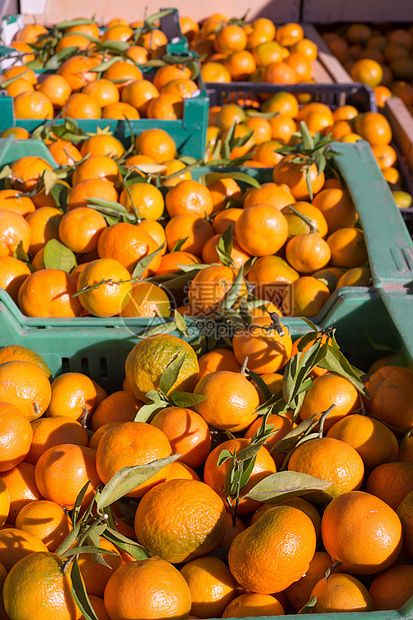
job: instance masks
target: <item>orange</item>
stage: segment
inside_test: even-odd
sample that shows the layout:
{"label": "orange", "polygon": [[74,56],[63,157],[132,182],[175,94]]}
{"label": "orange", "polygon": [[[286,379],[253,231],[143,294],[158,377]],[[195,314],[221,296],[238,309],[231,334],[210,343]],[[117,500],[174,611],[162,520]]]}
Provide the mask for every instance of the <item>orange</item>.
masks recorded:
{"label": "orange", "polygon": [[12,257],[21,242],[23,250],[27,253],[29,250],[32,236],[32,232],[30,226],[21,214],[11,211],[0,209],[0,257]]}
{"label": "orange", "polygon": [[353,227],[356,221],[356,213],[353,202],[347,190],[332,188],[321,190],[315,197],[312,202],[313,206],[317,207],[323,214],[328,226],[328,231],[330,234],[341,228],[346,228]]}
{"label": "orange", "polygon": [[86,119],[98,119],[102,117],[102,110],[100,106],[94,98],[82,92],[83,93],[75,93],[70,96],[62,113],[63,118],[64,117]]}
{"label": "orange", "polygon": [[141,153],[150,157],[157,163],[161,163],[173,159],[176,155],[176,146],[173,138],[169,136],[167,132],[161,129],[150,129],[144,131],[137,136],[135,140],[135,148],[137,153]]}
{"label": "orange", "polygon": [[276,35],[276,39],[280,44],[280,45],[288,47],[293,46],[297,42],[303,39],[304,35],[304,31],[300,24],[294,23],[288,23],[281,26],[277,29]]}
{"label": "orange", "polygon": [[135,65],[127,61],[118,61],[103,72],[102,77],[108,80],[113,81],[118,89],[121,89],[132,81],[143,79],[142,71]]}
{"label": "orange", "polygon": [[312,493],[307,496],[309,500],[313,500],[319,503],[325,503],[338,496],[361,486],[364,474],[364,464],[356,450],[349,445],[337,439],[324,437],[306,441],[296,447],[288,463],[288,470],[309,474],[334,483],[324,491]]}
{"label": "orange", "polygon": [[196,39],[199,33],[199,26],[197,22],[193,18],[186,16],[180,16],[180,23],[181,33],[191,42]]}
{"label": "orange", "polygon": [[389,144],[391,140],[392,136],[391,128],[386,118],[382,114],[374,112],[365,112],[359,116],[355,122],[355,130],[362,138],[367,140],[372,145],[376,145]]}
{"label": "orange", "polygon": [[[151,558],[147,560],[128,562],[116,570],[110,578],[105,589],[104,596],[105,607],[111,618],[119,617],[130,618],[137,617],[157,619],[170,618],[177,620],[185,620],[189,615],[191,607],[191,597],[189,588],[184,578],[172,564],[160,558]],[[140,596],[135,596],[138,591]]]}
{"label": "orange", "polygon": [[185,163],[178,159],[174,159],[163,163],[165,164],[165,168],[163,172],[163,185],[166,187],[173,187],[178,184],[183,180],[191,180],[191,173],[187,172],[180,175],[172,178],[167,178],[171,175],[185,168]]}
{"label": "orange", "polygon": [[283,245],[287,239],[288,235],[288,224],[284,215],[275,207],[271,205],[261,204],[257,204],[245,208],[235,225],[235,235],[240,246],[247,252],[253,256],[263,256],[276,253]]}
{"label": "orange", "polygon": [[297,612],[307,604],[311,597],[312,590],[318,581],[325,577],[327,571],[333,564],[331,557],[324,551],[316,551],[307,571],[300,579],[289,586],[285,592],[289,602],[295,611]]}
{"label": "orange", "polygon": [[211,444],[211,435],[207,424],[201,416],[195,412],[181,407],[167,407],[156,414],[151,421],[152,425],[163,431],[169,441],[174,454],[180,454],[179,460],[195,469],[203,463],[210,450]]}
{"label": "orange", "polygon": [[9,505],[7,519],[9,523],[14,524],[17,516],[22,507],[35,500],[43,499],[35,483],[35,466],[27,462],[23,461],[7,472],[1,472],[0,477],[7,488],[9,496],[8,507]]}
{"label": "orange", "polygon": [[15,41],[22,41],[28,43],[32,43],[36,42],[37,38],[42,35],[48,34],[47,29],[43,25],[39,24],[30,24],[23,27],[22,29],[18,30],[14,37]]}
{"label": "orange", "polygon": [[251,592],[247,592],[235,598],[225,609],[221,617],[226,618],[260,617],[265,616],[280,616],[284,615],[284,609],[282,605],[276,597],[268,594],[262,594]]}
{"label": "orange", "polygon": [[174,120],[182,119],[184,107],[183,106],[183,98],[176,93],[162,92],[159,96],[151,99],[148,105],[147,112],[147,117],[151,119]]}
{"label": "orange", "polygon": [[[83,307],[94,316],[108,317],[117,314],[122,311],[128,301],[126,295],[131,288],[130,275],[129,271],[118,261],[111,258],[100,258],[100,259],[89,262],[82,271],[79,276],[77,283],[77,291],[84,289],[90,289],[78,296]],[[92,288],[98,284],[98,288]]]}
{"label": "orange", "polygon": [[274,116],[269,119],[269,122],[271,126],[272,134],[272,140],[278,141],[278,140],[286,144],[289,142],[293,134],[296,130],[296,123],[290,116],[279,113],[279,114]]}
{"label": "orange", "polygon": [[85,56],[74,56],[63,62],[57,70],[57,74],[65,78],[72,90],[72,91],[76,91],[82,88],[91,82],[96,81],[98,74],[90,70],[98,65],[98,60],[94,58]]}
{"label": "orange", "polygon": [[130,212],[135,213],[138,218],[157,220],[162,217],[164,210],[164,200],[161,191],[157,188],[150,184],[142,183],[135,183],[122,191],[120,198],[120,203],[124,205]]}
{"label": "orange", "polygon": [[52,384],[52,394],[47,413],[49,417],[67,416],[78,420],[82,418],[86,419],[93,411],[96,405],[97,394],[95,386],[90,378],[84,374],[76,372],[68,372],[62,374],[55,378]]}
{"label": "orange", "polygon": [[[276,414],[269,414],[267,421],[267,425],[273,425],[272,431],[274,434],[266,440],[264,446],[270,449],[283,438],[286,434],[290,432],[292,428],[291,420],[286,417]],[[272,394],[274,394],[282,390],[282,375],[276,373],[260,375],[269,388]],[[243,437],[251,439],[260,428],[261,428],[263,420],[261,416],[256,419],[246,431]],[[262,402],[266,402],[264,398],[261,398]],[[260,396],[262,392],[258,389]],[[271,377],[273,381],[271,384]],[[285,455],[283,455],[284,460]]]}
{"label": "orange", "polygon": [[327,433],[327,437],[332,437],[338,439],[347,443],[357,450],[361,457],[366,467],[371,470],[383,463],[390,462],[397,460],[398,450],[398,445],[396,437],[390,429],[378,420],[365,415],[354,414],[345,417],[335,423],[330,428]]}
{"label": "orange", "polygon": [[164,257],[162,257],[160,265],[156,271],[156,275],[164,275],[179,272],[180,268],[179,265],[195,265],[200,263],[199,259],[195,256],[187,252],[177,251],[167,253]]}
{"label": "orange", "polygon": [[263,71],[262,78],[264,82],[286,84],[293,84],[298,83],[299,79],[297,74],[293,67],[283,61],[276,61],[266,65]]}
{"label": "orange", "polygon": [[[230,267],[216,265],[212,265],[198,271],[195,275],[189,286],[188,293],[188,299],[189,305],[194,316],[212,316],[218,313],[227,296],[234,284],[237,275],[234,269]],[[246,287],[244,281],[242,281],[239,296],[240,297],[246,295]]]}
{"label": "orange", "polygon": [[11,42],[9,46],[19,52],[23,52],[23,55],[20,57],[24,65],[35,60],[35,54],[32,53],[32,48],[26,43],[22,41]]}
{"label": "orange", "polygon": [[36,500],[22,507],[16,518],[16,527],[37,537],[45,544],[48,550],[54,552],[63,541],[72,529],[72,524],[70,519],[61,506],[53,502],[46,500]]}
{"label": "orange", "polygon": [[53,111],[53,105],[49,98],[41,92],[37,92],[23,91],[14,98],[14,114],[16,119],[31,119],[35,120],[52,119],[54,114]]}
{"label": "orange", "polygon": [[[0,477],[0,529],[3,527],[7,520],[9,514],[10,508],[10,495],[7,487],[4,481]],[[2,587],[1,580],[0,578],[0,587]],[[1,606],[0,609],[1,612]]]}
{"label": "orange", "polygon": [[244,209],[254,205],[264,204],[273,206],[280,210],[286,206],[295,203],[295,200],[288,186],[285,184],[278,185],[274,183],[263,183],[260,188],[251,188],[245,193],[243,205]]}
{"label": "orange", "polygon": [[[106,610],[103,599],[94,595],[89,594],[89,600],[92,607],[98,619],[99,620],[111,620]],[[80,620],[85,620],[85,616],[81,615]]]}
{"label": "orange", "polygon": [[80,33],[87,34],[93,37],[99,38],[100,34],[98,25],[94,21],[90,20],[89,23],[76,25],[68,28],[63,32],[68,33],[75,32]]}
{"label": "orange", "polygon": [[397,460],[410,463],[413,463],[412,452],[413,439],[407,436],[403,438],[403,439],[400,445]]}
{"label": "orange", "polygon": [[151,81],[141,79],[143,80],[136,80],[131,82],[122,88],[121,95],[121,101],[129,104],[136,108],[142,116],[146,115],[149,103],[154,98],[159,97],[159,90]]}
{"label": "orange", "polygon": [[366,481],[366,491],[378,497],[395,510],[406,496],[409,492],[413,491],[413,464],[397,461],[395,462],[383,463],[379,465],[371,472]]}
{"label": "orange", "polygon": [[[321,210],[309,203],[302,201],[293,203],[294,213],[289,207],[285,207],[281,210],[287,219],[289,232],[289,236],[301,235],[311,233],[316,234],[323,238],[327,235],[328,227],[326,219]],[[307,222],[302,218],[306,218],[311,222],[311,226]],[[295,213],[296,210],[298,214]]]}
{"label": "orange", "polygon": [[80,153],[84,157],[89,154],[92,156],[107,156],[116,159],[120,158],[125,152],[125,148],[119,140],[113,136],[98,134],[90,137],[81,143]]}
{"label": "orange", "polygon": [[61,415],[53,418],[47,417],[42,417],[36,420],[31,423],[33,433],[33,437],[29,452],[24,460],[35,465],[39,457],[50,447],[64,443],[71,443],[86,446],[88,445],[88,436],[86,431],[82,424],[71,417]]}
{"label": "orange", "polygon": [[27,217],[27,221],[30,226],[32,233],[30,245],[30,253],[35,254],[51,239],[57,239],[59,235],[58,230],[63,213],[58,209],[53,207],[45,206],[37,209]]}
{"label": "orange", "polygon": [[403,532],[403,550],[408,554],[411,558],[413,554],[413,522],[412,515],[413,517],[412,505],[413,493],[409,492],[406,496],[400,503],[396,511],[401,521]]}
{"label": "orange", "polygon": [[247,368],[258,374],[269,373],[275,373],[287,363],[291,355],[292,345],[292,341],[288,329],[280,323],[281,333],[273,325],[272,319],[269,316],[254,318],[249,329],[240,329],[234,334],[233,341],[233,347],[235,356],[238,362],[242,364],[247,357]]}
{"label": "orange", "polygon": [[224,61],[224,65],[228,70],[233,81],[245,81],[253,74],[257,66],[254,56],[250,51],[243,49],[245,50],[240,50],[233,53]]}
{"label": "orange", "polygon": [[373,145],[372,148],[374,155],[381,170],[392,167],[396,163],[397,157],[396,151],[389,145]]}
{"label": "orange", "polygon": [[367,589],[358,579],[351,575],[341,574],[332,574],[326,580],[324,577],[315,584],[309,598],[316,597],[316,603],[314,607],[314,613],[355,612],[370,612],[375,610],[373,601]]}
{"label": "orange", "polygon": [[25,92],[34,92],[34,86],[30,82],[26,80],[22,77],[17,79],[8,85],[5,89],[8,95],[14,98],[21,94]]}
{"label": "orange", "polygon": [[350,71],[351,78],[355,81],[362,82],[372,87],[378,86],[382,82],[383,76],[382,66],[376,60],[369,58],[362,58],[364,59],[356,60]]}
{"label": "orange", "polygon": [[315,234],[300,234],[292,237],[288,242],[286,246],[286,258],[290,265],[299,272],[305,274],[310,274],[327,266],[330,260],[331,256],[330,248],[327,242],[319,236]]}
{"label": "orange", "polygon": [[64,77],[59,75],[49,75],[37,85],[37,89],[40,93],[44,94],[51,102],[54,107],[61,107],[65,105],[72,92],[72,88]]}
{"label": "orange", "polygon": [[[254,161],[258,162],[266,167],[270,167],[274,166],[281,160],[283,156],[279,153],[277,153],[277,149],[281,148],[283,145],[280,141],[268,139],[270,140],[263,142],[258,145],[254,152],[252,156]],[[295,202],[295,199],[293,198],[292,202]]]}
{"label": "orange", "polygon": [[219,465],[220,454],[227,449],[231,454],[238,453],[250,445],[250,440],[246,438],[241,439],[231,439],[220,444],[213,449],[208,456],[205,462],[204,471],[204,479],[205,483],[215,490],[224,502],[227,510],[234,509],[238,515],[252,513],[260,506],[260,502],[244,497],[256,484],[268,476],[276,473],[276,466],[272,457],[267,449],[263,446],[259,449],[247,483],[242,489],[239,496],[240,500],[238,504],[235,500],[226,499],[225,488],[226,477],[231,464],[231,459]]}
{"label": "orange", "polygon": [[[306,172],[300,163],[292,163],[291,159],[295,156],[287,155],[275,167],[273,173],[273,181],[278,184],[285,183],[290,187],[292,193],[296,200],[308,200],[310,197],[307,185],[306,176]],[[323,172],[319,174],[315,164],[311,164],[309,168],[310,183],[313,195],[317,194],[323,187],[325,178]]]}
{"label": "orange", "polygon": [[[125,422],[106,431],[101,438],[98,445],[96,455],[96,466],[100,479],[106,484],[122,467],[139,465],[143,465],[158,459],[166,458],[172,454],[171,446],[165,434],[160,430],[148,424],[139,422]],[[162,470],[128,493],[128,497],[141,497],[152,487],[164,481],[169,471],[169,466],[165,466]]]}
{"label": "orange", "polygon": [[[103,231],[99,238],[97,248],[100,259],[113,260],[122,265],[131,273],[132,273],[138,261],[152,252],[156,251],[156,244],[152,237],[132,224],[120,222],[121,223],[111,225]],[[160,263],[161,257],[158,253],[151,261],[147,268],[144,272],[144,276],[152,275],[156,270]],[[129,286],[123,291],[125,295],[130,290],[130,282]],[[121,311],[123,310],[127,302],[123,299]],[[125,276],[122,280],[129,280]]]}
{"label": "orange", "polygon": [[45,411],[49,404],[51,396],[51,390],[49,380],[46,374],[39,366],[34,363],[23,361],[10,361],[0,364],[0,402],[8,403],[17,407],[24,416],[30,421],[34,420],[41,416]]}
{"label": "orange", "polygon": [[15,405],[5,402],[0,402],[0,440],[1,450],[0,471],[7,471],[13,468],[25,458],[30,448],[33,434],[31,425],[27,418]]}
{"label": "orange", "polygon": [[90,82],[83,87],[82,92],[83,93],[92,97],[98,104],[102,108],[119,102],[119,91],[115,84],[109,80],[101,78],[94,82]]}
{"label": "orange", "polygon": [[412,371],[406,368],[389,365],[381,368],[373,373],[366,384],[366,388],[371,398],[367,403],[368,411],[375,417],[392,427],[396,427],[398,434],[404,434],[409,431],[413,424],[413,409],[411,405],[412,379],[413,375]]}
{"label": "orange", "polygon": [[214,48],[219,52],[228,54],[237,51],[244,50],[247,45],[247,35],[244,29],[240,26],[234,25],[226,25],[218,32],[214,41]]}
{"label": "orange", "polygon": [[[306,420],[314,414],[320,414],[326,411],[330,406],[334,405],[334,407],[325,420],[324,427],[326,432],[337,422],[356,410],[360,407],[359,395],[355,387],[346,379],[334,374],[325,374],[315,378],[311,387],[306,393],[302,404],[299,413],[301,420]],[[316,420],[321,416],[319,415],[313,419]]]}
{"label": "orange", "polygon": [[182,66],[171,64],[167,64],[157,70],[155,75],[153,81],[154,86],[160,91],[162,87],[169,83],[170,81],[178,79],[187,79],[191,78],[191,69],[187,66]]}
{"label": "orange", "polygon": [[340,228],[333,233],[327,238],[327,242],[330,247],[331,253],[331,265],[341,267],[350,268],[362,266],[368,260],[368,256],[364,238],[364,233],[360,229],[352,228]]}
{"label": "orange", "polygon": [[73,296],[76,292],[76,281],[74,277],[58,269],[43,269],[33,273],[27,278],[19,289],[18,298],[18,303],[22,313],[28,316],[43,317],[71,317],[80,316],[81,312],[81,306],[79,300]]}
{"label": "orange", "polygon": [[92,178],[81,181],[74,185],[69,191],[67,209],[68,211],[80,207],[88,207],[88,198],[99,198],[116,202],[118,201],[118,194],[112,183],[111,183],[104,179],[96,178]]}
{"label": "orange", "polygon": [[237,583],[231,574],[228,567],[221,559],[211,556],[205,556],[193,560],[185,564],[180,571],[188,584],[191,595],[192,606],[191,607],[191,614],[199,618],[204,618],[221,617],[224,610],[234,597],[236,593]]}
{"label": "orange", "polygon": [[126,306],[121,312],[121,316],[126,317],[132,317],[136,316],[143,317],[156,317],[158,316],[167,317],[171,315],[171,302],[166,292],[157,285],[147,282],[138,282],[132,285],[132,289],[127,295],[128,301]]}
{"label": "orange", "polygon": [[[79,151],[70,141],[64,140],[58,140],[48,145],[48,149],[57,163],[61,166],[73,166],[76,162],[81,160],[82,157]],[[50,193],[47,197],[51,198]]]}
{"label": "orange", "polygon": [[271,96],[262,106],[261,110],[264,112],[268,112],[277,113],[292,119],[297,118],[299,114],[299,104],[297,98],[291,93],[284,91],[280,91]]}
{"label": "orange", "polygon": [[[36,484],[42,496],[70,510],[74,507],[77,496],[88,481],[90,482],[82,504],[87,507],[92,499],[100,482],[96,469],[96,462],[95,451],[88,447],[71,444],[59,444],[46,450],[39,458],[35,467],[35,476]],[[64,485],[61,484],[64,479]]]}
{"label": "orange", "polygon": [[[40,620],[46,620],[53,617],[58,617],[62,620],[78,620],[81,616],[81,612],[77,607],[71,591],[72,585],[70,574],[71,568],[63,569],[63,559],[59,556],[51,553],[44,549],[36,552],[25,558],[19,565],[12,568],[5,581],[3,592],[4,604],[7,614],[11,617],[19,617],[23,619],[36,617]],[[29,577],[36,573],[35,581]],[[25,595],[21,596],[23,590]]]}
{"label": "orange", "polygon": [[310,518],[300,510],[289,506],[275,506],[269,510],[256,522],[235,538],[230,548],[228,560],[231,572],[240,585],[253,592],[264,593],[273,593],[280,592],[299,579],[308,569],[316,548],[316,534]]}
{"label": "orange", "polygon": [[125,373],[135,397],[147,402],[146,392],[159,388],[160,377],[172,361],[179,355],[184,355],[184,361],[177,378],[170,391],[192,391],[196,383],[199,369],[197,358],[194,349],[185,341],[167,334],[150,336],[138,342],[130,352],[125,363]]}
{"label": "orange", "polygon": [[283,291],[289,283],[293,282],[298,279],[299,275],[284,259],[279,256],[264,256],[257,259],[245,278],[254,286],[254,294],[261,299],[268,300],[275,303],[281,304]]}
{"label": "orange", "polygon": [[26,263],[10,256],[0,257],[0,288],[4,289],[10,296],[17,305],[18,294],[20,287],[30,274],[30,270]]}
{"label": "orange", "polygon": [[135,398],[131,392],[122,390],[114,392],[102,400],[93,412],[89,426],[93,432],[103,425],[110,422],[122,423],[128,421],[133,421],[142,403]]}
{"label": "orange", "polygon": [[17,562],[23,558],[34,552],[47,551],[47,548],[41,540],[37,536],[16,528],[6,528],[0,531],[0,556],[2,564],[9,572]]}
{"label": "orange", "polygon": [[229,103],[222,106],[222,107],[218,113],[216,121],[216,124],[222,132],[223,131],[227,130],[235,123],[243,123],[247,119],[245,111],[242,107],[237,104],[233,103]]}
{"label": "orange", "polygon": [[[207,240],[202,250],[202,259],[204,263],[222,263],[217,250],[221,235],[218,234]],[[250,257],[251,256],[242,249],[234,238],[232,241],[232,248],[230,254],[235,269],[238,270],[247,262]]]}
{"label": "orange", "polygon": [[177,243],[184,239],[185,241],[181,246],[181,250],[195,255],[199,258],[202,253],[202,249],[206,241],[213,236],[213,230],[211,224],[203,218],[192,214],[185,214],[176,216],[169,220],[165,228],[165,232],[167,241],[168,251],[173,251]]}
{"label": "orange", "polygon": [[135,531],[139,542],[149,549],[150,553],[173,563],[186,562],[209,553],[219,546],[226,528],[225,506],[218,494],[205,483],[193,480],[175,479],[159,484],[148,491],[141,500],[135,515]]}
{"label": "orange", "polygon": [[317,315],[319,313],[330,296],[330,292],[327,286],[322,282],[314,277],[308,276],[302,276],[287,286],[283,295],[282,307],[286,316],[305,316],[309,317]]}
{"label": "orange", "polygon": [[352,491],[343,494],[336,498],[326,506],[322,519],[321,528],[323,542],[326,550],[333,560],[341,563],[341,568],[354,574],[368,575],[377,573],[390,567],[398,556],[402,542],[402,529],[400,520],[394,510],[378,498],[368,493],[360,491]]}
{"label": "orange", "polygon": [[214,233],[218,234],[222,234],[229,227],[232,222],[234,227],[236,222],[244,211],[240,208],[235,208],[229,207],[216,215],[213,220],[212,224]]}
{"label": "orange", "polygon": [[72,180],[72,185],[74,186],[85,180],[94,179],[99,179],[108,181],[115,184],[119,181],[119,170],[115,161],[109,157],[103,156],[92,156],[79,164],[74,170]]}
{"label": "orange", "polygon": [[179,183],[170,189],[166,195],[165,203],[168,213],[171,218],[180,215],[189,214],[196,215],[200,217],[204,217],[211,214],[213,210],[213,204],[211,195],[209,189],[197,181],[189,180],[184,180]]}
{"label": "orange", "polygon": [[96,596],[103,597],[105,587],[110,577],[114,574],[115,570],[121,566],[122,562],[120,555],[116,547],[109,541],[102,537],[99,537],[99,547],[112,553],[108,554],[102,553],[99,557],[107,564],[98,563],[92,554],[81,554],[79,557],[79,568],[88,593]]}
{"label": "orange", "polygon": [[372,598],[375,610],[398,610],[406,603],[412,595],[413,589],[413,567],[408,564],[400,564],[389,568],[378,575],[371,583],[369,589],[369,593]]}
{"label": "orange", "polygon": [[70,47],[74,47],[80,50],[84,50],[90,47],[91,43],[85,36],[78,34],[66,34],[60,39],[55,48],[55,51],[58,52],[62,50]]}
{"label": "orange", "polygon": [[206,375],[219,370],[225,370],[235,372],[239,372],[242,366],[238,363],[232,350],[228,349],[218,348],[203,354],[199,359],[199,369],[198,382]]}
{"label": "orange", "polygon": [[170,472],[165,481],[176,479],[182,479],[195,480],[199,481],[200,479],[196,472],[192,468],[185,464],[179,461],[176,461],[171,464]]}
{"label": "orange", "polygon": [[108,119],[131,120],[138,120],[140,117],[139,112],[132,106],[126,103],[122,102],[118,102],[116,103],[112,103],[105,106],[102,111],[102,118]]}
{"label": "orange", "polygon": [[125,25],[112,25],[102,34],[101,39],[102,42],[109,41],[126,41],[130,40],[133,34],[133,29]]}
{"label": "orange", "polygon": [[208,424],[220,430],[227,430],[231,432],[236,432],[244,430],[258,417],[254,412],[259,403],[258,393],[254,386],[244,376],[238,372],[223,370],[213,372],[204,376],[196,385],[193,393],[206,396],[206,400],[195,405],[194,409],[201,415]]}
{"label": "orange", "polygon": [[105,218],[97,211],[88,207],[80,207],[66,213],[61,220],[59,226],[59,236],[61,242],[74,252],[79,253],[85,253],[90,252],[96,249],[98,244],[98,240],[102,232],[107,226]]}

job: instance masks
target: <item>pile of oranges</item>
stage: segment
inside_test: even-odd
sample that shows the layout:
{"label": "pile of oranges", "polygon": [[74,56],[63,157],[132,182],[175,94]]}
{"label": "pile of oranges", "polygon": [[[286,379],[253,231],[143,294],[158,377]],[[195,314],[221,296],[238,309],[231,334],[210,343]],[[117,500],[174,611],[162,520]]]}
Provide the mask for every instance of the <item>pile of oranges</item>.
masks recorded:
{"label": "pile of oranges", "polygon": [[56,73],[38,75],[28,66],[15,66],[3,72],[1,80],[6,84],[5,90],[14,100],[15,119],[52,119],[59,113],[64,117],[87,119],[122,119],[135,120],[141,118],[149,118],[167,120],[174,120],[183,118],[184,99],[199,93],[198,86],[191,78],[192,73],[190,68],[185,66],[167,65],[158,69],[152,80],[144,79],[144,75],[137,64],[128,60],[120,60],[103,71],[96,70],[101,63],[95,56],[78,56],[67,59],[59,68]]}
{"label": "pile of oranges", "polygon": [[413,109],[413,26],[402,28],[383,29],[370,27],[369,25],[354,23],[345,28],[344,32],[327,31],[322,36],[325,42],[333,53],[343,64],[355,81],[359,81],[374,87],[378,105],[383,107],[386,99],[393,94],[403,100],[405,104],[412,113]]}
{"label": "pile of oranges", "polygon": [[[266,315],[267,311],[294,316],[318,314],[336,287],[369,285],[370,274],[363,231],[357,225],[357,214],[349,193],[338,179],[328,178],[300,154],[298,163],[291,161],[294,155],[278,156],[279,162],[273,162],[273,181],[242,189],[236,179],[225,175],[206,184],[193,180],[176,156],[175,144],[163,130],[147,130],[136,137],[136,155],[127,155],[120,141],[108,134],[98,134],[83,141],[79,150],[69,142],[55,139],[48,148],[65,168],[66,180],[62,180],[44,159],[33,156],[22,157],[10,165],[6,189],[0,191],[0,210],[1,286],[11,295],[25,315],[42,317],[115,316],[170,316],[172,307],[194,317],[216,316],[242,268],[244,277],[238,300],[246,303],[255,315]],[[140,175],[148,162],[163,174],[165,185],[158,187]],[[44,186],[47,175],[67,194],[64,204],[57,204],[53,192],[46,193]],[[64,266],[52,255],[57,243],[58,257],[64,251],[70,260]],[[186,277],[177,289],[170,284],[185,273]],[[131,172],[135,167],[134,178],[122,177],[120,169]],[[307,183],[306,164],[311,182]]]}
{"label": "pile of oranges", "polygon": [[[255,319],[253,327],[236,332],[230,348],[212,350],[198,358],[190,343],[170,335],[154,335],[141,340],[127,355],[123,388],[108,395],[97,383],[82,373],[68,372],[54,377],[39,354],[19,345],[0,349],[0,594],[0,614],[10,620],[89,617],[98,620],[236,617],[282,615],[312,608],[317,613],[398,609],[413,595],[413,458],[411,436],[413,371],[392,364],[396,357],[381,358],[370,368],[364,384],[347,367],[331,372],[324,363],[313,367],[302,398],[297,403],[288,396],[288,381],[298,381],[293,368],[308,347],[332,346],[329,334],[314,334],[312,340],[293,342],[285,325],[282,332],[267,319]],[[127,482],[134,468],[147,474]],[[240,482],[230,483],[240,469],[244,472]]]}

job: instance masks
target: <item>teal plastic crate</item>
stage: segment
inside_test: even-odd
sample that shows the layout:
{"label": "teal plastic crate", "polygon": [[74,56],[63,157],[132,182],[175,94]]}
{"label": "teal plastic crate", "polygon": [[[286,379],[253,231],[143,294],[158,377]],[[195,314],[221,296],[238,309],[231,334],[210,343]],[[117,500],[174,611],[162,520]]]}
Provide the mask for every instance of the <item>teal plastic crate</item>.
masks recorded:
{"label": "teal plastic crate", "polygon": [[[338,144],[334,147],[337,153],[336,160],[357,208],[365,233],[373,279],[373,287],[345,287],[334,292],[319,314],[311,320],[320,328],[336,326],[338,339],[346,355],[361,367],[366,368],[384,352],[380,349],[375,349],[371,341],[399,350],[404,347],[408,356],[413,361],[413,336],[410,324],[413,308],[411,284],[413,280],[413,245],[369,146],[365,141],[355,144]],[[168,323],[168,319],[131,319],[109,318],[45,319],[25,317],[6,293],[0,289],[0,346],[11,344],[23,344],[44,356],[55,374],[68,369],[78,370],[82,368],[106,387],[118,386],[123,376],[123,362],[128,352],[147,328],[162,323]],[[0,141],[0,167],[24,155],[38,155],[56,166],[46,146],[40,141],[21,141],[10,138]],[[299,318],[284,317],[283,321],[294,338],[309,332],[309,327]],[[271,178],[270,170],[252,168],[246,171],[263,182]],[[188,341],[193,341],[200,332],[196,321],[188,319],[191,334]],[[193,170],[193,178],[219,170],[206,167]]]}

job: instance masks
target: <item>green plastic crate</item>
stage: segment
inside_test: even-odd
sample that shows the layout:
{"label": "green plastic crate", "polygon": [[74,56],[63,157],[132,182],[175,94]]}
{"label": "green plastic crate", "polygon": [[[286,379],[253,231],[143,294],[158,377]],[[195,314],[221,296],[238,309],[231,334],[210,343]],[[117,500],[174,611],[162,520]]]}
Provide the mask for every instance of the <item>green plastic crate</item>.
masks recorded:
{"label": "green plastic crate", "polygon": [[[365,232],[373,278],[373,287],[345,287],[334,292],[319,314],[312,320],[321,328],[336,326],[339,342],[350,359],[365,368],[383,353],[372,346],[371,341],[397,349],[404,347],[409,357],[413,360],[413,336],[409,323],[413,309],[413,303],[409,286],[413,279],[413,245],[399,213],[367,142],[353,144],[338,144],[334,147],[338,154],[336,159],[355,203]],[[144,319],[97,318],[53,319],[29,318],[23,315],[8,295],[0,289],[0,346],[11,344],[22,344],[44,355],[54,374],[70,369],[85,369],[106,387],[118,387],[123,376],[123,362],[128,351],[147,328],[169,320],[165,319],[148,320]],[[24,155],[38,155],[54,163],[46,146],[40,141],[21,141],[10,138],[0,141],[0,166],[5,165]],[[301,318],[283,318],[293,337],[299,337],[310,330]],[[264,182],[270,178],[270,171],[262,169],[248,169],[250,173]],[[190,342],[199,334],[196,320],[187,320],[191,329]],[[194,178],[215,170],[205,167],[192,172]]]}

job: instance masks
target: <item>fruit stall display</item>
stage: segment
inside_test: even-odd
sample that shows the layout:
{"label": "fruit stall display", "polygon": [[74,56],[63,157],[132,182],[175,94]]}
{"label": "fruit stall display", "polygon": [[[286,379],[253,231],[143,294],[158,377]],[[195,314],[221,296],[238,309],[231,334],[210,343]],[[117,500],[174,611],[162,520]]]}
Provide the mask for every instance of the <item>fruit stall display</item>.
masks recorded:
{"label": "fruit stall display", "polygon": [[[409,181],[408,168],[395,169],[398,148],[390,144],[396,123],[377,112],[374,91],[360,83],[332,84],[341,67],[334,63],[326,85],[305,83],[318,50],[298,23],[274,26],[269,19],[233,20],[218,14],[200,23],[181,17],[179,37],[172,31],[152,49],[160,16],[177,27],[177,11],[167,10],[138,23],[117,19],[99,29],[94,21],[80,19],[47,30],[33,24],[26,32],[30,42],[17,35],[16,52],[40,56],[3,70],[2,80],[9,94],[0,101],[6,114],[0,139],[0,620],[173,620],[311,615],[379,620],[407,619],[413,615],[413,354],[412,317],[413,244],[395,200],[399,173]],[[49,113],[28,120],[24,114],[38,94]],[[224,83],[211,82],[209,68],[225,76]],[[99,63],[80,71],[79,58]],[[39,69],[39,59],[53,66]]]}

